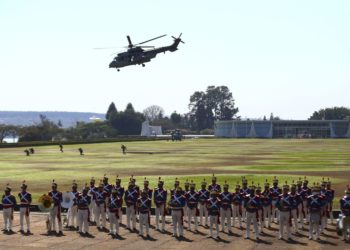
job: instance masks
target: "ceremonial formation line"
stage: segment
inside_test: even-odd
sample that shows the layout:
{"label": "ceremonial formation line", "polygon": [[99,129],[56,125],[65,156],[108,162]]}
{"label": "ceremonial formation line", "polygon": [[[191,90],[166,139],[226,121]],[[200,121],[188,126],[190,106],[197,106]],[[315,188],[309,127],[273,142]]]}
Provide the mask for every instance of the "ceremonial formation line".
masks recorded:
{"label": "ceremonial formation line", "polygon": [[[68,208],[65,227],[74,227],[81,236],[89,235],[89,226],[94,225],[112,235],[119,235],[119,225],[123,222],[122,204],[126,204],[126,228],[136,232],[136,224],[138,220],[139,235],[150,237],[150,216],[152,200],[155,206],[155,229],[165,233],[165,215],[171,213],[174,237],[184,237],[184,224],[185,219],[189,231],[199,231],[199,225],[209,228],[209,236],[215,239],[220,238],[220,231],[232,234],[232,227],[237,227],[243,230],[242,222],[246,222],[245,237],[250,238],[251,226],[257,240],[265,228],[271,228],[271,223],[279,224],[278,238],[292,240],[292,231],[298,236],[300,230],[309,224],[309,240],[320,240],[320,236],[327,227],[327,223],[334,223],[332,209],[335,191],[331,189],[331,182],[323,180],[320,184],[315,183],[310,189],[306,178],[279,187],[278,179],[274,177],[271,188],[267,180],[262,187],[253,183],[248,186],[248,180],[243,176],[241,186],[238,182],[233,193],[229,191],[229,185],[225,182],[221,188],[214,174],[211,183],[208,187],[204,179],[201,185],[201,189],[197,191],[195,183],[186,181],[182,190],[179,180],[175,179],[174,187],[169,193],[163,188],[164,182],[159,176],[158,187],[153,190],[149,188],[149,182],[145,177],[143,189],[136,185],[136,179],[131,175],[127,190],[121,186],[121,179],[117,177],[114,185],[108,183],[108,177],[104,176],[99,185],[95,187],[95,179],[91,178],[90,185],[86,184],[80,193],[77,184],[74,180],[71,192],[59,192],[57,183],[53,180],[52,189],[47,195],[40,196],[39,207],[43,212],[48,212],[47,229],[48,234],[63,234],[62,207]],[[341,213],[337,223],[337,231],[346,241],[350,241],[350,187],[347,186],[344,197],[339,201]],[[20,210],[20,232],[30,234],[30,206],[32,199],[24,180],[21,186],[22,191],[18,194]],[[8,183],[2,198],[4,225],[4,233],[12,233],[13,212],[17,202]],[[109,220],[109,230],[105,227]]]}

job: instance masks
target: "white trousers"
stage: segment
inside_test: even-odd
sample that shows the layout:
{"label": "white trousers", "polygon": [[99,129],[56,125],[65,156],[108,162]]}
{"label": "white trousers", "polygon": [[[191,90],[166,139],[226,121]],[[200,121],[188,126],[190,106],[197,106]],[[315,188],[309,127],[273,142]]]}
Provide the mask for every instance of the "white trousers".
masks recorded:
{"label": "white trousers", "polygon": [[195,230],[198,230],[198,219],[196,215],[196,208],[192,208],[191,210],[188,206],[187,210],[188,220],[188,229],[191,230],[191,221],[193,216],[194,222]]}
{"label": "white trousers", "polygon": [[60,214],[60,210],[59,212],[60,207],[56,206],[50,211],[49,219],[49,223],[50,221],[49,227],[51,231],[56,231],[56,220],[57,218],[58,227],[59,231],[62,231],[62,221],[61,214],[59,217],[58,214]]}
{"label": "white trousers", "polygon": [[233,227],[235,226],[236,218],[238,218],[240,228],[241,226],[242,228],[242,221],[241,217],[242,217],[240,213],[240,205],[233,205],[232,210],[233,223]]}
{"label": "white trousers", "polygon": [[[304,218],[307,216],[304,216],[303,211],[303,202],[301,202],[298,206],[298,211],[299,215],[298,217],[300,225],[299,228],[303,227],[304,223]],[[305,212],[305,209],[304,210]]]}
{"label": "white trousers", "polygon": [[77,215],[78,209],[76,205],[68,209],[67,218],[67,226],[74,226],[74,228],[77,224]]}
{"label": "white trousers", "polygon": [[303,200],[303,205],[305,213],[305,217],[304,217],[307,223],[308,221],[309,223],[310,217],[310,216],[309,212],[307,208],[307,200]]}
{"label": "white trousers", "polygon": [[277,222],[275,223],[279,223],[279,211],[276,206],[277,200],[273,200],[272,203],[272,220],[275,221]]}
{"label": "white trousers", "polygon": [[263,232],[264,222],[264,213],[263,209],[259,209],[258,212],[258,226],[260,230],[260,232]]}
{"label": "white trousers", "polygon": [[165,204],[163,204],[158,207],[156,206],[155,210],[156,220],[156,227],[158,231],[159,229],[159,219],[160,221],[159,217],[161,216],[162,224],[162,230],[166,229],[165,228],[165,219],[164,208]]}
{"label": "white trousers", "polygon": [[309,238],[313,238],[313,235],[316,234],[316,238],[317,240],[320,236],[320,222],[321,220],[320,213],[318,212],[314,213],[310,213],[309,215],[310,217],[309,234]]}
{"label": "white trousers", "polygon": [[89,231],[88,217],[89,211],[87,210],[78,210],[77,213],[77,220],[79,228],[79,232],[81,232],[88,233]]}
{"label": "white trousers", "polygon": [[140,220],[139,218],[139,234],[142,235],[143,235],[143,229],[145,225],[146,230],[146,234],[149,235],[149,220],[148,222],[149,217],[149,213],[140,213],[139,216]]}
{"label": "white trousers", "polygon": [[209,219],[210,225],[209,223],[210,233],[210,237],[213,237],[213,228],[215,224],[216,232],[216,237],[219,237],[219,230],[218,219],[218,215],[209,215]]}
{"label": "white trousers", "polygon": [[[132,229],[132,230],[136,228],[136,213],[135,208],[132,204],[131,206],[127,206],[126,209],[127,223],[127,227],[128,229]],[[130,223],[132,220],[132,225],[130,228]]]}
{"label": "white trousers", "polygon": [[264,213],[263,218],[264,216],[264,222],[266,222],[268,223],[265,223],[265,227],[266,227],[270,228],[271,226],[271,207],[270,205],[268,206],[264,206],[263,209]]}
{"label": "white trousers", "polygon": [[118,221],[121,225],[122,222],[123,212],[121,207],[119,208],[118,209],[118,213],[119,219]]}
{"label": "white trousers", "polygon": [[290,222],[289,224],[290,216],[290,212],[288,211],[279,211],[279,238],[282,238],[284,233],[284,229],[286,226],[286,229],[288,237],[289,238],[291,237]]}
{"label": "white trousers", "polygon": [[[119,234],[119,220],[116,215],[116,213],[112,212],[110,212],[109,215],[110,231],[110,233],[116,235],[114,234]],[[118,216],[120,216],[119,211],[118,212]]]}
{"label": "white trousers", "polygon": [[246,233],[246,237],[249,238],[250,236],[250,228],[252,222],[253,224],[256,238],[260,237],[259,236],[257,221],[256,217],[256,213],[254,212],[252,213],[247,211],[247,218]]}
{"label": "white trousers", "polygon": [[101,227],[99,228],[106,227],[106,217],[105,204],[103,204],[97,205],[96,203],[96,220],[97,226]]}
{"label": "white trousers", "polygon": [[13,212],[12,208],[3,208],[3,212],[4,226],[4,230],[8,230],[8,231],[12,230],[13,216]]}
{"label": "white trousers", "polygon": [[221,228],[223,232],[225,229],[225,220],[226,220],[228,231],[231,231],[232,230],[231,225],[231,210],[230,208],[226,209],[220,208],[221,225]]}
{"label": "white trousers", "polygon": [[179,232],[179,236],[183,236],[183,226],[182,215],[183,211],[179,210],[172,210],[173,229],[173,231],[174,236],[177,236],[177,231]]}
{"label": "white trousers", "polygon": [[[203,227],[203,225],[207,226],[208,224],[208,211],[205,204],[203,204],[199,203],[199,221],[200,225],[202,225]],[[204,218],[204,223],[206,224],[203,224],[203,216]]]}
{"label": "white trousers", "polygon": [[300,228],[298,221],[298,212],[297,214],[298,210],[296,209],[292,209],[291,211],[292,223],[294,230],[295,233],[298,232],[299,226]]}
{"label": "white trousers", "polygon": [[95,222],[96,218],[95,219],[96,215],[96,204],[95,200],[91,200],[91,202],[89,206],[90,214],[90,220],[91,222]]}
{"label": "white trousers", "polygon": [[24,230],[24,217],[26,222],[27,227],[27,231],[30,231],[30,219],[28,214],[28,216],[26,215],[27,209],[30,209],[25,207],[20,207],[20,224],[21,230],[25,231]]}

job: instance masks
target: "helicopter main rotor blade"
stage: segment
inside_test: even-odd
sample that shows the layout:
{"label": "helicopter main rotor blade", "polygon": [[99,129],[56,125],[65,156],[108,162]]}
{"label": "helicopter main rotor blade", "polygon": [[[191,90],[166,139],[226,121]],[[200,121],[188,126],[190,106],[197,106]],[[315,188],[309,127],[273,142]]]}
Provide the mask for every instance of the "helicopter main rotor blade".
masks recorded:
{"label": "helicopter main rotor blade", "polygon": [[167,35],[165,34],[166,35],[162,35],[151,39],[137,44],[135,45],[139,45],[152,41],[163,37]]}
{"label": "helicopter main rotor blade", "polygon": [[127,39],[129,43],[129,46],[130,48],[134,46],[133,45],[132,43],[129,35],[127,35]]}

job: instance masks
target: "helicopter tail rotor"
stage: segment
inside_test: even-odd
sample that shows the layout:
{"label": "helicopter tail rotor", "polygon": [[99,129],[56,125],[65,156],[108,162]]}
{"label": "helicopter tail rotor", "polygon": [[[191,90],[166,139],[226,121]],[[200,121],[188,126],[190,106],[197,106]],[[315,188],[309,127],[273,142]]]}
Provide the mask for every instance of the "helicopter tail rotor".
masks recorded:
{"label": "helicopter tail rotor", "polygon": [[185,42],[181,40],[182,33],[180,33],[180,34],[177,38],[173,36],[171,37],[176,41],[178,41],[184,44],[185,44]]}

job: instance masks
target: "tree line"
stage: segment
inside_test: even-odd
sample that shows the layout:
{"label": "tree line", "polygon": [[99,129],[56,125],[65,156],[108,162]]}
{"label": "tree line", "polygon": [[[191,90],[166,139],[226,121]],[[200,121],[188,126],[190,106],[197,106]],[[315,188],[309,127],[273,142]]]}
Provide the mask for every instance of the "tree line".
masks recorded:
{"label": "tree line", "polygon": [[[40,123],[29,126],[17,126],[0,124],[0,143],[7,137],[19,137],[19,141],[27,141],[76,140],[103,138],[114,138],[123,135],[140,135],[142,124],[146,119],[153,125],[160,125],[165,133],[175,129],[180,129],[185,133],[213,134],[214,126],[214,122],[218,120],[224,120],[241,119],[237,114],[239,110],[235,103],[232,93],[227,86],[208,86],[205,91],[197,91],[192,94],[189,99],[189,112],[184,114],[180,114],[175,111],[168,116],[165,115],[163,108],[157,105],[153,105],[146,108],[141,112],[136,111],[131,103],[128,103],[124,110],[118,110],[114,102],[110,104],[107,110],[104,121],[88,122],[78,122],[75,126],[68,128],[63,128],[60,121],[56,122],[49,120],[45,115],[40,115]],[[311,120],[350,120],[350,109],[345,107],[334,107],[317,110],[308,118]],[[271,113],[270,120],[281,119]],[[266,115],[263,119],[266,120]]]}

